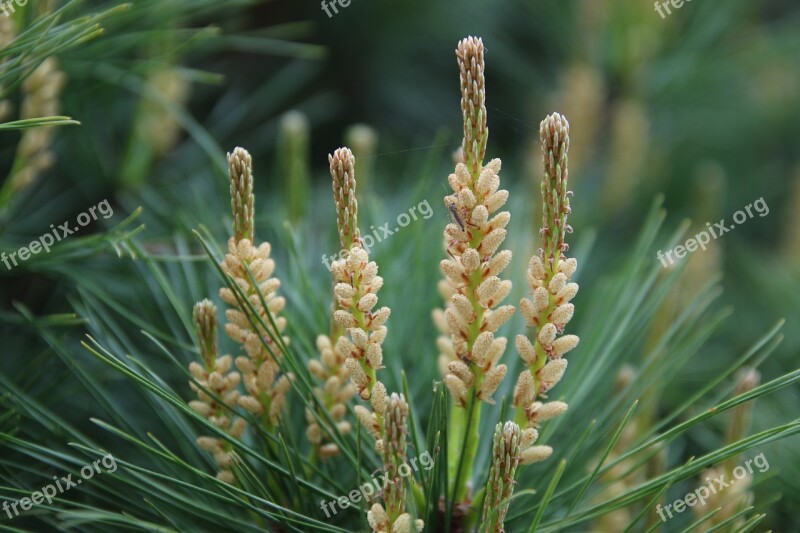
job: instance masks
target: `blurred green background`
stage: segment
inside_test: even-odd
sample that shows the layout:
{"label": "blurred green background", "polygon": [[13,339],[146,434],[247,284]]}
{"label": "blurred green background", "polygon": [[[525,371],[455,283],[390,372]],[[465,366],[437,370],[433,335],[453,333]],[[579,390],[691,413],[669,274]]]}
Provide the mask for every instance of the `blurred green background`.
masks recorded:
{"label": "blurred green background", "polygon": [[[123,354],[143,349],[139,331],[146,330],[191,358],[188,318],[193,301],[216,293],[219,283],[191,232],[205,227],[221,246],[230,228],[224,153],[239,145],[249,149],[255,161],[258,237],[272,241],[295,323],[290,326],[308,352],[329,310],[329,277],[319,256],[336,252],[335,220],[326,155],[346,142],[356,153],[364,228],[377,227],[426,200],[435,212],[373,248],[387,283],[382,295],[397,315],[417,318],[393,323],[386,351],[399,354],[390,366],[389,384],[400,385],[400,368],[418,367],[425,376],[436,374],[436,345],[430,310],[442,303],[434,290],[447,211],[441,201],[461,135],[455,44],[466,35],[480,35],[486,44],[489,157],[502,157],[504,186],[512,190],[511,240],[522,258],[534,251],[538,229],[539,121],[553,110],[566,114],[571,126],[570,170],[575,250],[591,250],[591,261],[581,265],[581,287],[591,287],[621,267],[658,194],[667,210],[661,243],[691,218],[690,235],[763,197],[770,214],[752,218],[693,256],[675,297],[685,304],[718,276],[724,291],[713,307],[731,314],[663,397],[675,405],[725,367],[783,317],[783,342],[759,369],[768,378],[796,369],[800,352],[800,8],[794,0],[689,2],[664,18],[645,0],[468,0],[356,0],[331,18],[315,1],[141,1],[99,17],[118,2],[53,2],[19,9],[5,34],[28,36],[27,44],[4,48],[1,60],[5,121],[24,118],[26,98],[33,100],[37,89],[18,82],[21,72],[31,77],[44,59],[54,57],[63,76],[57,111],[82,123],[54,128],[40,152],[52,154],[52,162],[26,180],[17,177],[26,130],[0,131],[0,174],[7,176],[0,193],[0,250],[13,251],[106,198],[114,207],[114,217],[94,223],[65,245],[10,270],[0,265],[1,393],[21,394],[54,410],[102,444],[116,441],[89,421],[98,409],[129,412],[131,426],[147,421],[151,430],[169,432],[124,393],[110,403],[98,397],[88,404],[81,384],[91,377],[126,392],[129,385],[89,355],[74,356],[85,333],[108,338]],[[784,494],[770,511],[764,530],[795,531],[800,521],[800,455],[796,436],[766,451],[778,468],[759,495]],[[795,387],[757,402],[754,431],[796,414],[800,395]],[[147,364],[180,392],[186,381],[167,360],[151,350]],[[711,430],[694,434],[676,456],[719,445]],[[54,13],[52,40],[36,41],[38,16]],[[603,323],[586,302],[575,314],[582,325]],[[92,14],[104,33],[74,40],[68,29],[93,32]],[[430,382],[421,379],[410,384],[423,406]],[[123,227],[117,226],[141,206],[141,215]],[[72,357],[83,357],[85,366],[76,375]],[[58,441],[59,427],[47,427]],[[624,357],[635,363],[636,349]],[[143,224],[135,238],[126,234]]]}

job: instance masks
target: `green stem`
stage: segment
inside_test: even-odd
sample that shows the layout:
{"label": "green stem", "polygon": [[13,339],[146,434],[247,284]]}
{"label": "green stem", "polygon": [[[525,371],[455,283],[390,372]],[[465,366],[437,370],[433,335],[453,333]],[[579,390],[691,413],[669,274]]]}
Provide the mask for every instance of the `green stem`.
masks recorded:
{"label": "green stem", "polygon": [[[476,365],[471,365],[471,369],[475,374],[475,382],[470,389],[470,396],[467,406],[463,409],[454,403],[451,410],[451,419],[452,423],[450,427],[448,453],[450,458],[459,457],[455,463],[451,462],[451,470],[449,478],[452,484],[451,488],[455,502],[460,502],[466,499],[468,484],[471,479],[480,436],[479,431],[482,403],[477,397],[483,380],[483,370]],[[467,336],[467,353],[470,353],[483,326],[485,310],[481,305],[476,291],[483,280],[483,269],[479,268],[470,274],[467,295],[471,302],[476,318],[471,324]],[[469,243],[470,248],[478,249],[484,237],[483,231],[475,230]],[[472,181],[470,188],[474,188],[480,173],[480,163],[471,169]],[[482,202],[483,198],[479,194],[478,202]]]}
{"label": "green stem", "polygon": [[448,456],[450,460],[448,476],[450,485],[449,492],[452,492],[455,485],[456,470],[459,463],[454,459],[460,456],[466,429],[466,410],[455,404],[455,399],[451,404],[450,414],[448,428]]}
{"label": "green stem", "polygon": [[[471,388],[467,407],[464,409],[454,404],[452,419],[454,423],[451,434],[458,437],[448,449],[449,457],[458,457],[454,474],[450,476],[454,488],[453,492],[455,501],[461,501],[466,495],[468,482],[471,478],[479,437],[478,429],[480,424],[481,402],[477,397],[483,378],[483,371],[477,366],[473,364],[472,369],[476,376],[475,382]],[[482,281],[482,269],[478,269],[470,275],[469,286],[469,296],[476,314],[476,318],[470,326],[468,334],[468,353],[472,350],[475,341],[480,334],[483,321],[484,311],[475,292]],[[480,233],[475,239],[478,243],[471,243],[476,249],[482,237]]]}
{"label": "green stem", "polygon": [[459,502],[466,500],[469,481],[471,480],[480,437],[479,430],[482,406],[482,401],[477,398],[477,392],[482,381],[482,376],[476,377],[475,387],[469,401],[466,412],[469,413],[467,423],[465,429],[465,441],[462,446],[463,454],[460,458],[459,472],[457,472],[457,480],[456,491],[454,495],[454,501]]}

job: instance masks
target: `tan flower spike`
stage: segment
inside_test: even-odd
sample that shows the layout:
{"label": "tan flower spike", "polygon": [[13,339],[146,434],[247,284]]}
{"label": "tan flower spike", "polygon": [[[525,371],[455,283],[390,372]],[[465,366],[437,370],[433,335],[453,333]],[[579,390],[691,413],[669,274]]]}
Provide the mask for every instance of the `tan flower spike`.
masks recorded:
{"label": "tan flower spike", "polygon": [[[343,435],[351,430],[349,422],[341,420],[346,411],[346,405],[357,390],[364,396],[368,396],[370,380],[365,369],[356,359],[344,354],[341,347],[349,348],[353,343],[343,336],[353,324],[352,315],[354,288],[347,284],[352,279],[345,263],[339,261],[331,266],[334,279],[334,312],[330,336],[322,335],[316,340],[320,358],[309,361],[309,370],[325,386],[315,388],[314,392],[321,409],[325,409]],[[341,148],[329,157],[329,161],[340,242],[343,250],[349,251],[352,247],[360,244],[359,230],[357,225],[358,205],[356,197],[355,160],[349,148]],[[339,447],[331,441],[331,428],[324,429],[320,427],[321,414],[307,410],[306,415],[309,426],[306,434],[322,458],[339,454]]]}
{"label": "tan flower spike", "polygon": [[[704,503],[711,508],[719,508],[719,512],[697,527],[697,531],[709,531],[724,523],[729,523],[732,531],[741,531],[746,521],[744,516],[735,517],[738,511],[752,505],[754,498],[752,490],[752,475],[743,477],[736,475],[737,468],[744,470],[744,466],[740,466],[743,459],[743,455],[734,455],[724,462],[707,469],[701,473],[698,485],[707,484],[712,485],[711,481],[717,479],[729,479],[731,486],[719,491],[713,490]],[[745,402],[731,410],[724,440],[725,444],[732,445],[744,439],[752,418],[753,402]],[[761,380],[760,373],[752,367],[744,367],[736,373],[736,386],[731,396],[735,397],[744,394],[759,386]],[[748,469],[752,470],[751,463],[754,459],[759,471],[763,472],[769,465],[763,452],[746,462]],[[695,509],[695,516],[703,516],[698,509]]]}
{"label": "tan flower spike", "polygon": [[523,437],[520,427],[515,422],[497,423],[494,435],[492,459],[492,464],[486,488],[482,517],[482,523],[479,529],[480,533],[500,533],[504,531],[503,527],[505,518],[513,491],[515,474],[521,458],[520,447]]}
{"label": "tan flower spike", "polygon": [[386,322],[391,314],[388,307],[377,308],[378,298],[377,294],[383,284],[383,279],[378,274],[378,267],[374,261],[370,261],[368,252],[361,246],[357,224],[358,210],[355,196],[356,184],[354,169],[354,158],[349,148],[339,148],[329,158],[340,239],[343,249],[348,252],[344,257],[333,262],[331,268],[334,280],[335,309],[333,317],[335,324],[346,333],[337,339],[336,348],[345,358],[345,366],[362,399],[369,400],[377,381],[374,373],[382,367],[382,345],[387,333]]}
{"label": "tan flower spike", "polygon": [[362,399],[371,403],[372,411],[363,405],[355,405],[354,412],[363,428],[375,438],[375,446],[383,461],[384,472],[394,481],[383,487],[384,506],[376,502],[368,512],[368,521],[374,532],[401,533],[421,530],[423,523],[405,512],[406,482],[399,475],[400,466],[405,463],[408,405],[402,395],[388,395],[385,385],[376,378],[376,371],[383,368],[382,344],[387,334],[386,322],[391,314],[388,307],[378,307],[378,292],[383,284],[376,264],[362,246],[358,226],[358,206],[356,195],[355,159],[349,148],[339,148],[329,158],[340,243],[346,253],[331,264],[334,283],[334,329],[336,340],[333,352],[337,357],[337,364],[342,365]]}
{"label": "tan flower spike", "polygon": [[[0,206],[4,203],[9,197],[33,184],[43,172],[54,165],[56,157],[52,149],[52,142],[56,129],[52,127],[37,127],[23,130],[17,149],[15,162],[10,175],[0,191]],[[53,57],[48,57],[38,65],[22,83],[22,95],[20,119],[29,119],[59,115],[61,92],[66,83],[66,77],[58,67],[58,61]],[[11,107],[7,100],[0,103],[0,112],[7,113]],[[0,40],[5,40],[9,36],[0,36]]]}
{"label": "tan flower spike", "polygon": [[461,105],[463,123],[462,162],[458,162],[448,180],[452,193],[443,200],[452,217],[444,232],[446,250],[449,257],[439,264],[447,285],[439,290],[447,298],[445,311],[433,313],[437,327],[449,333],[449,339],[439,339],[440,365],[446,371],[445,382],[454,401],[454,409],[450,421],[448,450],[465,468],[452,468],[454,494],[457,501],[465,500],[480,436],[478,432],[482,402],[493,403],[493,396],[507,373],[506,365],[498,363],[507,345],[505,337],[497,337],[496,333],[515,313],[514,305],[500,305],[511,291],[512,283],[499,277],[511,261],[511,251],[502,249],[510,217],[509,211],[501,211],[508,198],[508,191],[500,188],[501,161],[496,158],[484,165],[488,135],[484,70],[484,47],[481,38],[469,37],[458,43],[456,54],[460,77]]}
{"label": "tan flower spike", "polygon": [[[231,370],[232,358],[229,354],[218,359],[217,346],[217,309],[211,301],[203,300],[195,305],[193,315],[197,339],[203,364],[192,362],[188,368],[199,386],[191,381],[190,386],[197,395],[197,400],[189,402],[190,407],[214,425],[237,439],[241,437],[246,427],[245,421],[241,418],[233,416],[232,411],[236,406],[240,397],[238,386],[241,380],[240,373]],[[235,477],[229,468],[232,460],[232,445],[220,437],[202,436],[197,439],[197,443],[200,448],[213,454],[219,468],[217,475],[219,479],[230,484],[235,483]],[[206,393],[203,389],[213,392],[215,398]]]}
{"label": "tan flower spike", "polygon": [[506,366],[496,364],[504,352],[506,339],[493,335],[516,311],[512,305],[499,305],[511,291],[512,283],[497,277],[511,261],[511,251],[499,249],[506,236],[510,214],[506,211],[499,212],[508,197],[508,191],[500,189],[500,159],[494,159],[484,167],[483,163],[488,135],[486,121],[483,44],[480,38],[471,37],[461,41],[456,51],[460,73],[464,135],[463,143],[464,163],[459,163],[448,180],[453,193],[444,198],[453,220],[445,229],[445,241],[450,258],[440,262],[447,286],[439,289],[449,300],[445,311],[434,316],[442,330],[446,326],[451,342],[440,342],[440,350],[445,358],[453,356],[447,364],[446,383],[458,405],[465,407],[471,394],[484,401],[492,403],[492,396],[506,373]]}
{"label": "tan flower spike", "polygon": [[[270,258],[271,246],[267,241],[255,247],[254,240],[254,204],[252,162],[250,155],[246,150],[237,147],[228,157],[234,236],[228,241],[228,252],[220,266],[226,275],[230,276],[248,302],[241,301],[239,293],[227,288],[220,289],[220,296],[231,308],[226,311],[227,322],[225,330],[229,337],[242,345],[247,355],[236,358],[236,366],[241,371],[245,388],[248,394],[239,398],[239,404],[251,413],[262,417],[265,426],[270,427],[277,425],[286,402],[286,394],[291,387],[292,373],[281,374],[279,362],[282,358],[282,352],[278,341],[286,324],[285,318],[279,315],[285,305],[285,299],[276,294],[281,282],[273,277],[275,262]],[[288,343],[288,339],[283,337],[283,344]],[[250,310],[251,305],[255,315]]]}
{"label": "tan flower spike", "polygon": [[[317,339],[317,348],[320,355],[319,359],[311,359],[308,364],[309,371],[323,385],[314,389],[314,393],[322,408],[326,410],[342,435],[348,434],[351,430],[351,423],[343,419],[347,412],[347,404],[355,394],[356,389],[349,379],[349,372],[345,366],[345,358],[337,348],[331,342],[331,338],[325,335],[320,335]],[[322,416],[320,420],[308,409],[305,415],[308,423],[306,434],[310,442],[314,445],[318,455],[322,458],[338,455],[340,451],[338,445],[331,441],[331,428],[324,428],[320,426],[320,421],[324,421]],[[335,332],[340,329],[334,328]]]}
{"label": "tan flower spike", "polygon": [[409,532],[422,531],[424,524],[423,520],[415,519],[406,510],[406,487],[410,480],[404,478],[402,466],[407,466],[407,447],[408,417],[409,407],[403,396],[393,393],[390,397],[385,398],[383,442],[381,452],[384,468],[384,476],[388,481],[384,483],[382,495],[384,501],[383,505],[376,503],[368,513],[368,521],[373,529],[373,533],[388,532]]}
{"label": "tan flower spike", "polygon": [[338,148],[329,158],[330,172],[333,179],[332,185],[337,216],[337,225],[339,232],[341,245],[343,250],[349,250],[352,245],[360,242],[360,234],[357,223],[358,207],[356,196],[355,159],[349,148]]}
{"label": "tan flower spike", "polygon": [[[568,409],[564,402],[543,402],[548,391],[560,381],[567,367],[567,360],[561,357],[577,346],[579,338],[574,335],[563,335],[564,329],[574,314],[574,306],[570,302],[578,290],[578,284],[569,281],[578,266],[576,260],[565,256],[568,246],[564,239],[572,230],[567,221],[570,213],[568,183],[567,153],[569,148],[569,125],[565,117],[554,113],[543,120],[540,127],[540,137],[544,158],[544,176],[541,187],[543,208],[542,247],[530,260],[527,275],[532,297],[521,299],[520,308],[528,326],[534,330],[530,338],[523,335],[516,336],[516,347],[527,368],[520,375],[514,392],[513,403],[517,410],[516,421],[525,427],[538,428],[539,424],[562,414]],[[523,450],[523,465],[546,459],[553,450],[545,446],[535,446]],[[527,446],[533,445],[534,439]]]}

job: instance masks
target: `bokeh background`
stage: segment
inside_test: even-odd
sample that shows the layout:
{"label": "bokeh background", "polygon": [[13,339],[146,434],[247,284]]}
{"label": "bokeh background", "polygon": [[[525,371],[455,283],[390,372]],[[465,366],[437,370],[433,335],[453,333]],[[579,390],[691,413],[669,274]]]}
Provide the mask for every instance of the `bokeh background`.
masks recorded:
{"label": "bokeh background", "polygon": [[[573,191],[574,250],[592,250],[591,262],[582,266],[581,286],[591,286],[622,265],[655,201],[667,211],[660,238],[666,251],[670,236],[682,229],[692,234],[763,197],[770,214],[752,218],[693,256],[674,292],[678,310],[716,280],[722,289],[706,318],[727,317],[663,397],[676,404],[733,361],[783,318],[783,342],[759,365],[762,375],[769,378],[796,369],[800,356],[800,8],[795,0],[688,2],[662,19],[650,1],[584,0],[356,0],[329,18],[317,1],[140,1],[117,11],[113,2],[42,2],[19,9],[12,20],[0,14],[4,45],[35,28],[36,16],[63,8],[56,36],[44,41],[2,50],[5,121],[20,119],[31,109],[70,116],[81,124],[52,127],[44,138],[24,137],[34,130],[0,131],[0,249],[11,252],[107,198],[116,214],[85,229],[66,246],[9,270],[0,264],[0,391],[52,408],[101,443],[114,440],[89,420],[97,408],[126,411],[132,420],[151,421],[148,410],[123,394],[113,400],[76,393],[91,378],[125,391],[129,386],[89,355],[77,374],[68,353],[79,353],[83,335],[115,335],[112,344],[125,353],[135,351],[142,330],[189,351],[188,318],[192,303],[219,285],[191,231],[200,228],[222,245],[230,230],[224,152],[245,146],[255,158],[259,237],[273,241],[298,331],[315,332],[328,313],[328,273],[319,257],[336,253],[335,220],[326,155],[345,143],[356,152],[364,227],[378,227],[426,199],[435,212],[373,248],[386,280],[385,296],[397,315],[417,317],[395,324],[387,350],[400,354],[388,382],[399,384],[401,362],[435,373],[437,348],[429,310],[442,304],[435,290],[442,230],[449,217],[441,199],[461,136],[455,44],[466,35],[480,35],[486,44],[489,156],[503,158],[503,182],[512,192],[512,241],[524,257],[534,250],[538,228],[539,121],[553,110],[565,113],[571,124],[570,176]],[[800,523],[800,456],[796,436],[765,450],[774,467],[757,501],[772,505],[763,530],[794,531]],[[754,430],[797,416],[797,387],[756,403]],[[185,378],[152,349],[147,364],[179,390]],[[685,441],[686,448],[714,446],[713,426]],[[588,312],[579,323],[603,324],[604,316]],[[632,340],[625,358],[635,364],[638,344]],[[28,65],[33,82],[14,82]],[[429,382],[411,382],[421,398]],[[163,314],[164,305],[184,309],[183,314]],[[613,377],[620,368],[599,369]],[[98,28],[104,33],[82,40]],[[165,274],[153,278],[151,266]]]}

